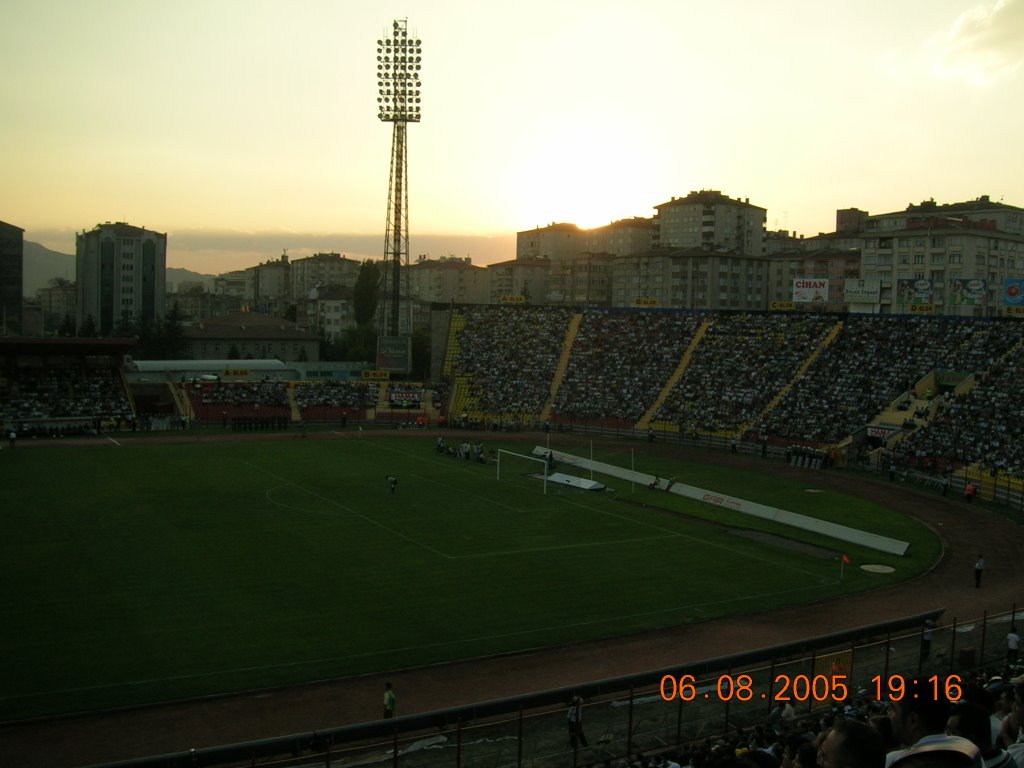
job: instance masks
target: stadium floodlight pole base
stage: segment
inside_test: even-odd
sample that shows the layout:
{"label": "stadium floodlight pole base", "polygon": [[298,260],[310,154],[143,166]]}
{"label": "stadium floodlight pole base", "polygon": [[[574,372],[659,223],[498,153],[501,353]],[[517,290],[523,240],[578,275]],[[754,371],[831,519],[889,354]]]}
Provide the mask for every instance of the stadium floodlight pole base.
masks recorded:
{"label": "stadium floodlight pole base", "polygon": [[530,461],[536,462],[542,465],[541,475],[543,479],[543,492],[546,496],[548,481],[548,463],[546,459],[505,450],[499,448],[497,452],[497,471],[496,480],[501,481],[501,467],[503,454],[511,457],[515,457]]}

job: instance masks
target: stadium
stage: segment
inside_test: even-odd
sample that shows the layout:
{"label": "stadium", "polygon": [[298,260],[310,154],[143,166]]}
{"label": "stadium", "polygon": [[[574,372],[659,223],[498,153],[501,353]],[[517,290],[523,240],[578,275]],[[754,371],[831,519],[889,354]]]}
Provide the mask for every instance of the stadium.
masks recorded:
{"label": "stadium", "polygon": [[[15,765],[327,765],[332,763],[454,765],[610,765],[642,753],[645,761],[764,739],[778,683],[817,678],[839,663],[858,689],[847,698],[803,696],[800,715],[816,723],[822,702],[853,707],[874,675],[958,674],[966,679],[1005,672],[1005,634],[1018,617],[1024,465],[1018,368],[1024,328],[1011,319],[466,306],[432,312],[432,381],[393,381],[370,369],[331,379],[274,361],[129,361],[130,340],[0,339],[3,383],[3,692],[0,696],[0,763]],[[701,706],[665,701],[664,676],[678,681],[686,673],[701,685]],[[566,709],[578,694],[591,740],[566,737]],[[758,695],[743,706],[720,686],[747,673]],[[380,700],[385,680],[398,692],[397,717],[381,721]]]}

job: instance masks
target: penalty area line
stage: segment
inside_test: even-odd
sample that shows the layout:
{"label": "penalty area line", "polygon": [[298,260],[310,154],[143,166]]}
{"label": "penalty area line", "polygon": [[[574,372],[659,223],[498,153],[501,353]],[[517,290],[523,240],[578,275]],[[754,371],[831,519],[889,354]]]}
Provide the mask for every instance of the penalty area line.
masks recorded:
{"label": "penalty area line", "polygon": [[108,440],[118,447],[122,447],[120,443],[108,435],[104,437]]}

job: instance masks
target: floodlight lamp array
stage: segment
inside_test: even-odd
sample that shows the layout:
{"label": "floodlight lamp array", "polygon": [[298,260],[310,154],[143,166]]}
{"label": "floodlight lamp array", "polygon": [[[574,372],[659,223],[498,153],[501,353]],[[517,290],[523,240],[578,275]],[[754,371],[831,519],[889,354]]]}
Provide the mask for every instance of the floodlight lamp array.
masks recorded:
{"label": "floodlight lamp array", "polygon": [[404,21],[393,22],[392,36],[377,40],[378,104],[380,120],[390,122],[419,122],[421,95],[419,73],[421,66],[421,39],[408,37]]}

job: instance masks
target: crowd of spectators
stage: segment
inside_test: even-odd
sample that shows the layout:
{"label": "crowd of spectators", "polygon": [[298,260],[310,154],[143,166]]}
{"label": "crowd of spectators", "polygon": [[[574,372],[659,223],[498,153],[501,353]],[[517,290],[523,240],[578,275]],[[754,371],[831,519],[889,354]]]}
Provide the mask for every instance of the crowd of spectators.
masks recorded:
{"label": "crowd of spectators", "polygon": [[[1024,407],[1016,353],[1024,346],[1024,324],[1001,319],[854,315],[841,319],[813,314],[749,313],[698,314],[683,312],[587,309],[571,346],[565,373],[552,403],[552,420],[611,420],[636,423],[656,400],[678,366],[702,321],[709,325],[678,382],[653,418],[675,424],[685,433],[729,432],[752,425],[760,439],[786,439],[802,443],[831,444],[862,428],[934,370],[976,375],[979,383],[970,393],[956,397],[945,391],[931,406],[936,416],[908,411],[905,418],[915,424],[891,458],[896,464],[943,468],[978,462],[992,470],[1024,477],[1024,429],[1015,417]],[[448,420],[455,424],[474,418],[484,423],[519,423],[539,417],[549,398],[574,311],[565,308],[489,305],[464,308],[452,379],[438,383],[439,401],[445,404],[456,379],[466,382],[469,398]],[[130,404],[117,369],[55,364],[44,368],[11,368],[0,377],[0,412],[6,422],[26,433],[61,434],[135,423]],[[291,414],[286,382],[266,380],[252,382],[194,381],[184,387],[198,413],[210,420],[260,409],[267,415]],[[305,418],[321,418],[376,407],[380,392],[376,383],[327,381],[294,383],[294,401]],[[842,322],[840,333],[816,358],[811,356],[831,329]],[[783,391],[783,398],[766,414],[765,407]]]}
{"label": "crowd of spectators", "polygon": [[[1024,441],[1013,415],[1020,412],[1024,397],[1014,385],[1017,366],[1013,359],[1001,362],[1024,341],[1024,324],[985,318],[851,315],[843,319],[812,314],[742,313],[707,315],[708,328],[679,381],[653,418],[678,425],[683,433],[732,431],[750,425],[761,437],[817,444],[833,443],[862,428],[933,370],[979,375],[983,382],[971,395],[941,402],[936,423],[915,432],[893,459],[904,464],[907,456],[929,461],[931,466],[980,462],[993,469],[1024,476]],[[697,314],[593,309],[584,312],[552,410],[553,419],[615,420],[635,423],[655,400],[677,366],[703,317]],[[465,409],[492,418],[513,414],[537,416],[547,400],[571,315],[568,309],[488,306],[466,309],[455,370],[469,381],[470,400]],[[835,339],[812,360],[813,352],[838,321],[843,323]],[[926,414],[906,413],[916,427],[927,422]],[[783,391],[783,398],[766,414],[765,407]]]}
{"label": "crowd of spectators", "polygon": [[698,314],[591,310],[585,313],[574,341],[564,377],[553,404],[553,416],[580,419],[617,419],[636,422],[656,399],[665,383],[677,367],[701,320]]}
{"label": "crowd of spectators", "polygon": [[189,393],[193,403],[214,407],[229,406],[237,409],[289,407],[286,382],[274,380],[264,380],[251,382],[198,382],[190,385]]}
{"label": "crowd of spectators", "polygon": [[379,384],[371,382],[332,381],[312,381],[296,382],[293,387],[293,396],[298,407],[303,414],[312,409],[353,409],[362,410],[376,407],[379,396]]}
{"label": "crowd of spectators", "polygon": [[792,706],[778,705],[764,723],[705,738],[682,749],[649,756],[639,754],[628,760],[615,761],[611,768],[811,768],[918,768],[922,766],[949,767],[1024,768],[1024,732],[1022,728],[1024,684],[1010,684],[998,679],[984,685],[972,682],[962,687],[962,696],[954,702],[930,692],[928,681],[906,681],[906,695],[893,702],[878,701],[866,696],[855,697],[821,712],[797,716]]}
{"label": "crowd of spectators", "polygon": [[655,419],[676,423],[684,433],[734,430],[756,419],[777,393],[793,379],[802,363],[822,341],[836,320],[822,316],[810,314],[793,315],[740,313],[717,315],[709,318],[709,327],[680,380],[658,410]]}
{"label": "crowd of spectators", "polygon": [[967,318],[930,318],[914,316],[864,316],[850,315],[835,341],[817,357],[805,373],[766,418],[765,431],[770,434],[808,441],[834,442],[859,429],[934,369],[978,373],[992,368],[1002,356],[1021,341],[1021,326],[992,320]]}
{"label": "crowd of spectators", "polygon": [[562,308],[536,307],[527,308],[509,305],[482,305],[464,309],[465,326],[458,336],[459,351],[455,363],[456,373],[468,376],[470,401],[468,410],[494,414],[540,414],[547,400],[572,314],[571,310]]}
{"label": "crowd of spectators", "polygon": [[129,420],[132,415],[131,406],[117,371],[112,369],[78,368],[53,368],[14,369],[5,371],[3,378],[6,383],[0,396],[0,411],[7,422],[31,429],[27,422],[42,420],[63,420],[116,421]]}
{"label": "crowd of spectators", "polygon": [[900,464],[941,470],[947,467],[978,463],[984,468],[1024,478],[1024,424],[1016,415],[1024,412],[1024,396],[1020,376],[1023,372],[1015,359],[998,364],[994,369],[979,377],[979,383],[965,395],[943,398],[938,402],[936,417],[924,428],[910,433],[894,448],[895,459]]}

